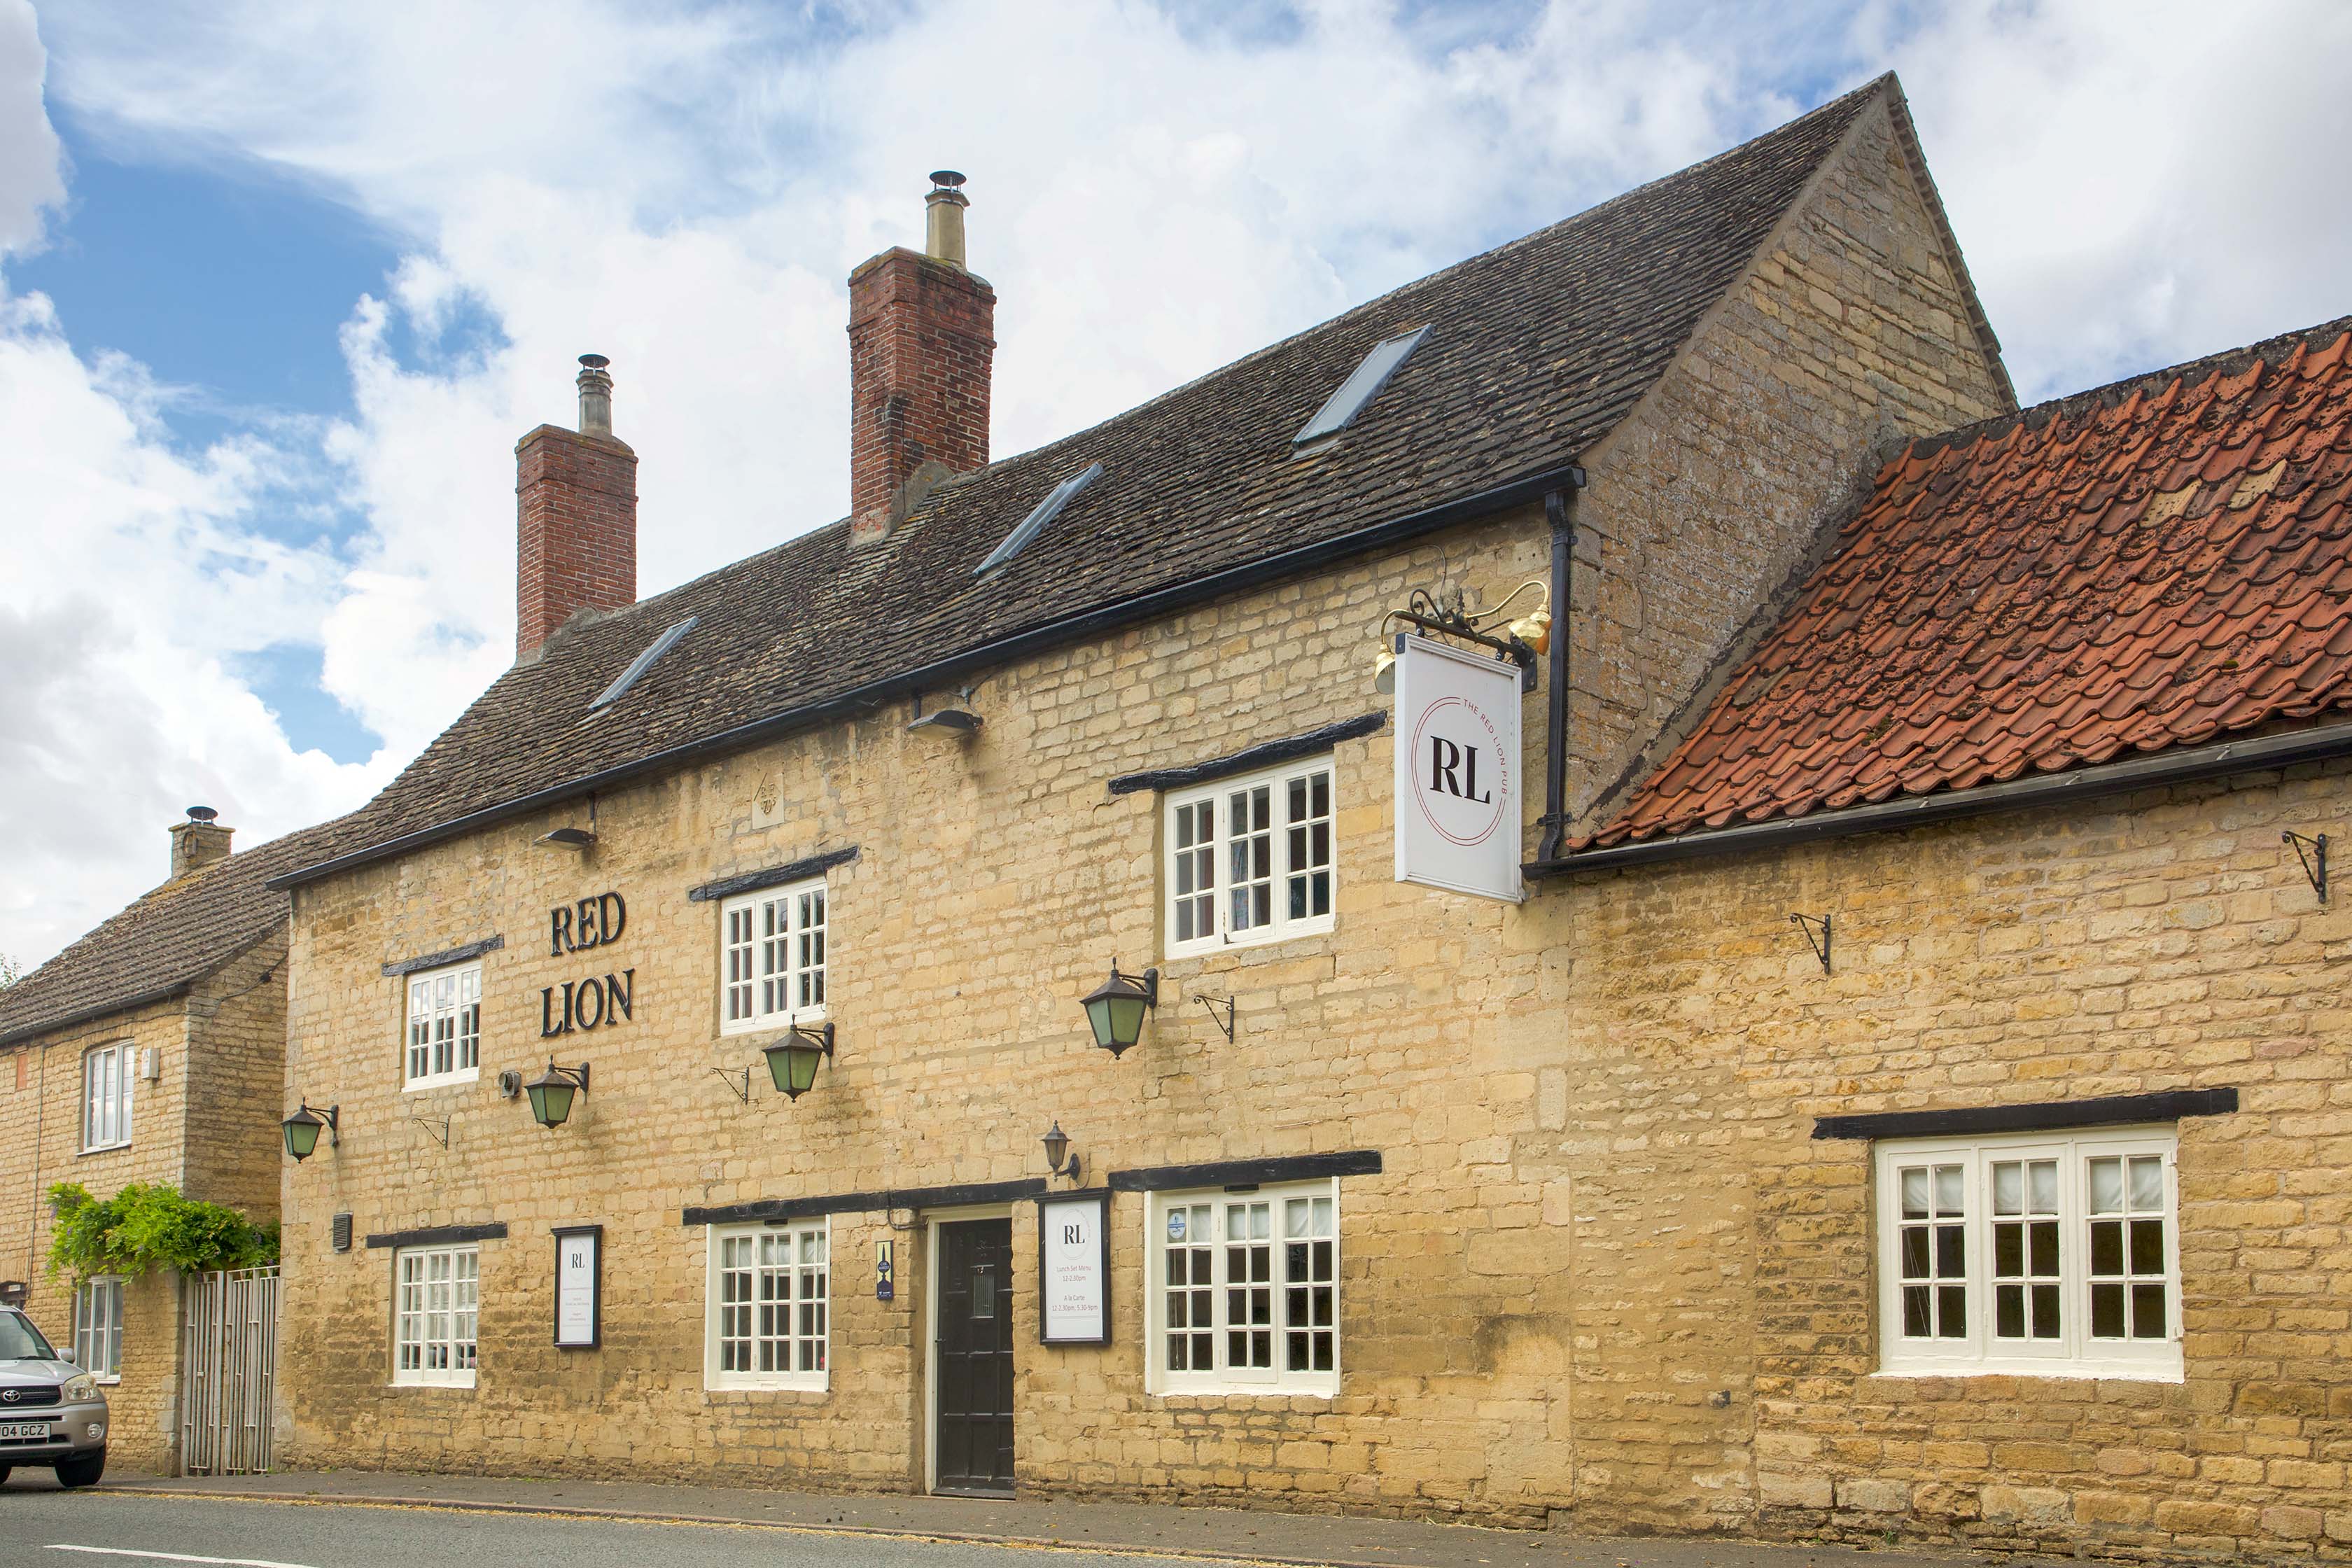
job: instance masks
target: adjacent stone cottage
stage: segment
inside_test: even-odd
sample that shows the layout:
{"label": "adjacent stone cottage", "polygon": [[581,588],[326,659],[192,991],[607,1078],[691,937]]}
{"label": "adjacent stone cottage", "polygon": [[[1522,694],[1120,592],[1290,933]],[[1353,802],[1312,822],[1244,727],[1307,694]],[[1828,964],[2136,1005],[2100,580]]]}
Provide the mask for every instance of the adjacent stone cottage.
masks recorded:
{"label": "adjacent stone cottage", "polygon": [[169,879],[0,994],[0,1273],[48,1337],[101,1379],[110,1405],[110,1457],[130,1467],[169,1471],[178,1463],[183,1341],[179,1279],[169,1275],[77,1281],[47,1272],[54,1184],[75,1183],[103,1200],[132,1183],[166,1183],[192,1197],[230,1205],[266,1224],[278,1212],[278,1100],[284,1077],[286,900],[266,879],[333,849],[334,825],[232,855],[232,830],[204,807],[173,828]]}

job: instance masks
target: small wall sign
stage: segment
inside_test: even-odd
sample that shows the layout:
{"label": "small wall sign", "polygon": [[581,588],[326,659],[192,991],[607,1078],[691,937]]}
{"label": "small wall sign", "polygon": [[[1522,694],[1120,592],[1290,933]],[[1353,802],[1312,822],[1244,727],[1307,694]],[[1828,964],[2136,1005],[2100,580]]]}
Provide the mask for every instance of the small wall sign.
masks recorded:
{"label": "small wall sign", "polygon": [[1039,1199],[1039,1278],[1041,1293],[1040,1336],[1046,1345],[1102,1345],[1110,1342],[1108,1191],[1099,1190],[1047,1195]]}
{"label": "small wall sign", "polygon": [[600,1342],[601,1252],[602,1226],[591,1226],[555,1228],[554,1345],[560,1348],[596,1348]]}
{"label": "small wall sign", "polygon": [[890,1238],[880,1238],[876,1245],[877,1279],[875,1289],[877,1301],[888,1302],[894,1300],[894,1241]]}
{"label": "small wall sign", "polygon": [[1395,879],[1515,903],[1524,898],[1520,871],[1522,798],[1520,679],[1517,666],[1418,636],[1397,637],[1394,801]]}

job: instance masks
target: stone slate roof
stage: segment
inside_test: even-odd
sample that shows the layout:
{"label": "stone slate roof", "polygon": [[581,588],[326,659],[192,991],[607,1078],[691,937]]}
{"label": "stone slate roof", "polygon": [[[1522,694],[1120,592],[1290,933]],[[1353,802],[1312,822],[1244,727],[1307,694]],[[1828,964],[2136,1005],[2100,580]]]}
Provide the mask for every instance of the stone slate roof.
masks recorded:
{"label": "stone slate roof", "polygon": [[[1071,642],[1136,600],[1566,468],[1617,423],[1655,381],[1861,114],[1882,99],[1907,129],[1899,88],[1890,75],[1738,148],[1403,288],[1080,434],[946,482],[887,541],[852,550],[845,521],[823,528],[626,609],[568,625],[536,661],[509,669],[371,805],[383,837],[342,862],[355,863],[690,755],[843,713],[823,705],[941,689],[924,670],[1055,627]],[[1426,323],[1434,330],[1348,431],[1305,456],[1290,439],[1375,342]],[[1098,461],[1105,471],[1007,565],[979,580],[972,569],[1060,481]],[[618,701],[592,715],[588,703],[663,630],[691,616],[695,626]]]}
{"label": "stone slate roof", "polygon": [[1688,736],[1582,849],[1754,823],[2092,766],[2128,756],[2352,717],[2352,316],[2318,327],[1914,443],[1877,476],[1874,493],[1775,626],[1716,693]]}
{"label": "stone slate roof", "polygon": [[288,895],[267,888],[268,879],[336,853],[367,835],[357,814],[258,845],[154,889],[0,994],[0,1047],[40,1032],[177,995],[262,939],[288,918]]}

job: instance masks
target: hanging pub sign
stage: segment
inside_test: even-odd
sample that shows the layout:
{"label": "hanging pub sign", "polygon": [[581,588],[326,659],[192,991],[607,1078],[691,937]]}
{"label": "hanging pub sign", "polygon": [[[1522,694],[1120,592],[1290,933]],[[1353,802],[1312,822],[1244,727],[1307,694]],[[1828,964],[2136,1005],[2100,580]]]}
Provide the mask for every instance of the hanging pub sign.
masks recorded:
{"label": "hanging pub sign", "polygon": [[1395,879],[1515,903],[1521,900],[1521,679],[1518,667],[1482,651],[1464,650],[1431,638],[1404,633],[1396,638]]}
{"label": "hanging pub sign", "polygon": [[553,1233],[556,1249],[554,1345],[560,1348],[596,1348],[600,1342],[601,1226],[557,1227]]}
{"label": "hanging pub sign", "polygon": [[1039,1277],[1041,1291],[1040,1338],[1046,1345],[1101,1345],[1109,1343],[1108,1288],[1109,1264],[1108,1190],[1045,1196],[1039,1200]]}

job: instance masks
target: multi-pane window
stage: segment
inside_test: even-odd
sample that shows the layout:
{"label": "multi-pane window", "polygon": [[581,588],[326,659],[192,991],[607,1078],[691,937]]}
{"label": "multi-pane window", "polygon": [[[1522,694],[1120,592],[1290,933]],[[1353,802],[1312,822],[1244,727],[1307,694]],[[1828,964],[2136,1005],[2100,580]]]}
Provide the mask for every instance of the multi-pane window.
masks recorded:
{"label": "multi-pane window", "polygon": [[1330,930],[1335,897],[1334,815],[1331,760],[1327,756],[1169,795],[1165,805],[1167,949],[1171,955],[1207,951],[1225,944],[1269,941]]}
{"label": "multi-pane window", "polygon": [[123,1279],[103,1276],[84,1280],[77,1286],[73,1298],[73,1339],[76,1364],[104,1381],[114,1381],[120,1378],[123,1314]]}
{"label": "multi-pane window", "polygon": [[821,1017],[826,1013],[828,901],[826,883],[819,879],[728,900],[721,907],[721,1023],[726,1033],[783,1026]]}
{"label": "multi-pane window", "polygon": [[478,1249],[472,1246],[405,1249],[396,1254],[394,1383],[473,1386],[476,1381],[478,1287]]}
{"label": "multi-pane window", "polygon": [[2181,1368],[2173,1133],[2140,1131],[1888,1142],[1879,1148],[1882,1369],[1891,1373],[2018,1372],[2061,1375],[2178,1377]]}
{"label": "multi-pane window", "polygon": [[97,1047],[84,1054],[84,1111],[82,1148],[88,1151],[122,1146],[131,1142],[135,1047],[127,1042]]}
{"label": "multi-pane window", "polygon": [[1338,1370],[1337,1187],[1327,1181],[1242,1193],[1162,1194],[1150,1205],[1152,1386],[1161,1392],[1253,1391],[1336,1393]]}
{"label": "multi-pane window", "polygon": [[406,1087],[412,1089],[473,1080],[478,1077],[482,984],[482,967],[477,963],[417,973],[408,979],[404,1075]]}
{"label": "multi-pane window", "polygon": [[795,1226],[713,1230],[711,1243],[707,1384],[712,1387],[824,1389],[827,1385],[829,1311],[828,1231],[822,1221]]}

